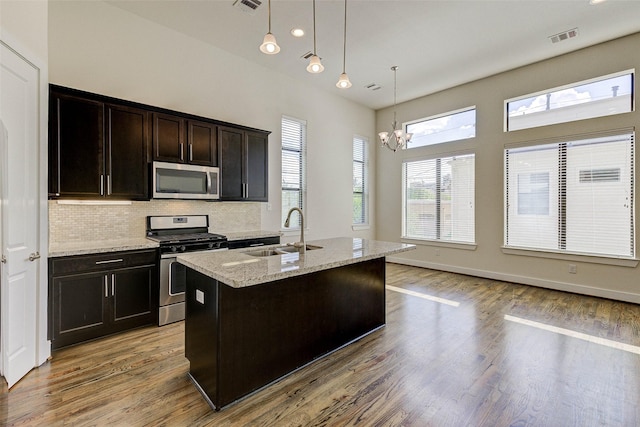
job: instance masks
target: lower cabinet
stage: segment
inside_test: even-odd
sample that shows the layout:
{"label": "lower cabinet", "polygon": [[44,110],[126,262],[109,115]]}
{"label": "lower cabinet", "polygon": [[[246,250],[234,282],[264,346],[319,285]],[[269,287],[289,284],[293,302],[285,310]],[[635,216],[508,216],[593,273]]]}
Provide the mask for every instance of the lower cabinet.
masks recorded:
{"label": "lower cabinet", "polygon": [[133,328],[146,325],[157,324],[158,310],[158,301],[157,256],[155,250],[117,252],[106,254],[49,258],[49,335],[54,349]]}

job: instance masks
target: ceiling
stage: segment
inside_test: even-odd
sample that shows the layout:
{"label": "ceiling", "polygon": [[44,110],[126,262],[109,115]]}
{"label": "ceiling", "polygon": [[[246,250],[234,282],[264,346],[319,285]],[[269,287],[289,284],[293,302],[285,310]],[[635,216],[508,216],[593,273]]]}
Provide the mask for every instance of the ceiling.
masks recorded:
{"label": "ceiling", "polygon": [[[234,0],[109,0],[108,3],[237,55],[248,60],[327,90],[373,109],[379,109],[393,104],[393,73],[390,67],[397,65],[397,101],[401,102],[629,34],[640,31],[640,0],[610,0],[593,5],[587,0],[461,0],[348,0],[346,70],[353,85],[350,89],[338,89],[335,85],[342,70],[344,10],[344,0],[316,0],[317,53],[325,67],[324,73],[313,75],[306,71],[307,60],[301,56],[313,51],[312,0],[271,0],[272,31],[282,49],[278,55],[265,55],[258,49],[268,29],[268,0],[264,0],[252,15],[234,6]],[[549,37],[576,28],[578,36],[553,44]],[[294,27],[302,28],[307,32],[303,38],[294,38],[289,32]],[[365,88],[371,84],[381,87],[377,90]]]}

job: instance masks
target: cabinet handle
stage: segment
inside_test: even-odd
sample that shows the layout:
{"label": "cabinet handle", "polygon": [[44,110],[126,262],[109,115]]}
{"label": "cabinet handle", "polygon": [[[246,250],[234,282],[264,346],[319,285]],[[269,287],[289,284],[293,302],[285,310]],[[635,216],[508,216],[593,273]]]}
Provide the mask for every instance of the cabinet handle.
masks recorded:
{"label": "cabinet handle", "polygon": [[189,144],[189,161],[193,161],[193,145],[191,144]]}
{"label": "cabinet handle", "polygon": [[107,195],[111,195],[111,175],[107,175]]}
{"label": "cabinet handle", "polygon": [[111,287],[111,295],[114,296],[115,296],[115,274],[112,274]]}
{"label": "cabinet handle", "polygon": [[36,253],[31,253],[28,258],[30,260],[28,261],[33,261],[42,257],[41,256],[39,253],[39,251],[34,252]]}
{"label": "cabinet handle", "polygon": [[264,243],[253,243],[255,244],[250,244],[249,247],[254,247],[263,246],[266,244]]}
{"label": "cabinet handle", "polygon": [[104,282],[105,298],[108,298],[108,277],[106,274],[104,277]]}
{"label": "cabinet handle", "polygon": [[101,196],[104,195],[104,175],[101,174],[100,179],[100,194]]}
{"label": "cabinet handle", "polygon": [[110,260],[96,261],[95,263],[96,265],[112,263],[122,262],[124,260],[122,259],[112,259],[114,260]]}
{"label": "cabinet handle", "polygon": [[184,159],[183,152],[183,148],[184,144],[183,143],[179,143],[180,147],[180,160],[183,161]]}

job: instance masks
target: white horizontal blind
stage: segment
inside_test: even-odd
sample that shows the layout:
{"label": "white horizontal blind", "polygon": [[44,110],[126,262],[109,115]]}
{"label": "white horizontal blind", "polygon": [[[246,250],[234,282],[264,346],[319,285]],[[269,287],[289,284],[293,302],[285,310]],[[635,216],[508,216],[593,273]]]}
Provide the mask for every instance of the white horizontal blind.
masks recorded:
{"label": "white horizontal blind", "polygon": [[406,161],[403,165],[403,189],[404,201],[403,224],[403,237],[415,239],[436,240],[473,243],[475,239],[475,154],[466,154],[457,156],[413,161]]}
{"label": "white horizontal blind", "polygon": [[505,150],[506,231],[505,246],[597,255],[625,257],[635,257],[634,219],[634,132],[625,132],[620,134],[588,137],[549,144],[543,144]]}
{"label": "white horizontal blind", "polygon": [[368,221],[367,212],[368,214],[368,202],[367,198],[368,186],[366,170],[366,153],[367,139],[356,136],[353,139],[353,224],[366,224]]}
{"label": "white horizontal blind", "polygon": [[[283,225],[286,218],[287,214],[292,207],[298,207],[304,211],[305,187],[305,160],[306,138],[306,122],[301,120],[288,117],[282,117],[282,209],[281,213]],[[290,224],[292,228],[300,226],[299,216],[294,214]]]}

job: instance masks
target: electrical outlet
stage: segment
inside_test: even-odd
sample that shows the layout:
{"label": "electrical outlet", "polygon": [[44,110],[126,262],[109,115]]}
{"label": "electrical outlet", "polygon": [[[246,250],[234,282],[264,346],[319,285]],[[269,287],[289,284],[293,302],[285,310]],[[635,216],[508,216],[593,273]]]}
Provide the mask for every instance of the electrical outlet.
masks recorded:
{"label": "electrical outlet", "polygon": [[435,249],[435,254],[436,256],[440,256],[440,249]]}
{"label": "electrical outlet", "polygon": [[569,264],[569,273],[572,274],[576,274],[577,272],[577,266],[574,264]]}

